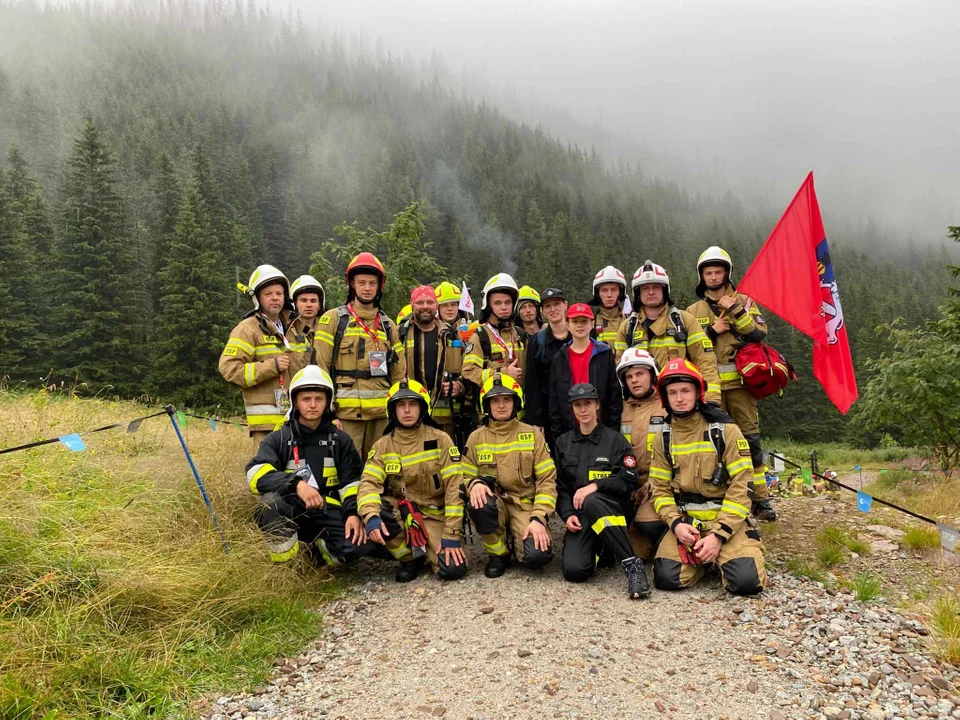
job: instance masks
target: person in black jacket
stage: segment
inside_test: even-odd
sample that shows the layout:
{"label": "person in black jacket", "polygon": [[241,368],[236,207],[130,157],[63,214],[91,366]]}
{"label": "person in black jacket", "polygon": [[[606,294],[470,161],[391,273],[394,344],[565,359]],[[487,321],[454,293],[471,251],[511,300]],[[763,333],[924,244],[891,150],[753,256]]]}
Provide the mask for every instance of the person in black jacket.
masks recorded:
{"label": "person in black jacket", "polygon": [[357,491],[363,466],[358,453],[349,435],[332,424],[333,384],[328,374],[316,365],[310,365],[296,374],[290,383],[291,411],[288,421],[264,438],[255,457],[247,464],[246,475],[251,491],[261,496],[254,517],[268,539],[271,559],[276,562],[286,562],[298,555],[300,542],[317,551],[323,562],[332,566],[355,561],[372,550],[357,512]]}
{"label": "person in black jacket", "polygon": [[616,374],[616,360],[611,347],[590,337],[594,321],[592,308],[584,303],[577,303],[570,306],[567,316],[572,340],[554,356],[550,373],[548,397],[549,418],[552,438],[556,438],[576,427],[568,400],[568,393],[573,386],[579,383],[588,383],[596,389],[600,405],[601,424],[619,430],[623,405],[622,390]]}
{"label": "person in black jacket", "polygon": [[629,598],[636,599],[649,595],[650,589],[642,560],[635,557],[627,531],[627,518],[633,516],[632,496],[637,488],[636,459],[630,445],[620,433],[599,423],[599,397],[595,387],[589,384],[577,384],[569,391],[569,400],[579,427],[563,435],[557,441],[558,491],[557,512],[566,525],[562,554],[562,572],[565,579],[574,582],[583,582],[593,575],[598,557],[606,550],[619,560],[627,576],[627,593]]}
{"label": "person in black jacket", "polygon": [[548,288],[542,295],[542,311],[549,324],[527,339],[527,370],[524,376],[525,422],[544,429],[548,445],[552,446],[548,408],[549,381],[553,358],[571,338],[566,319],[567,305],[563,291],[556,288]]}

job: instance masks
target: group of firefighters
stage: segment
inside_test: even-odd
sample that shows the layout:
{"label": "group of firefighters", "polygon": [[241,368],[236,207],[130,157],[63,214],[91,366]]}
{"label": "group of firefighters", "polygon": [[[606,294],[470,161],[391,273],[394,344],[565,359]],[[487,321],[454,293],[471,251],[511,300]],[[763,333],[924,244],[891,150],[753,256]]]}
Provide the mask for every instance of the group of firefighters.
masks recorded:
{"label": "group of firefighters", "polygon": [[624,313],[629,288],[623,272],[609,265],[595,275],[590,303],[569,303],[562,289],[519,287],[509,274],[497,274],[484,285],[476,323],[461,308],[461,289],[449,282],[412,289],[409,305],[394,322],[380,307],[388,273],[373,253],[360,253],[346,268],[347,301],[327,311],[322,284],[307,274],[290,283],[275,266],[259,266],[246,287],[254,309],[233,329],[219,361],[221,375],[242,388],[248,426],[258,451],[245,470],[251,491],[259,496],[256,517],[276,562],[289,561],[303,549],[331,567],[371,556],[397,561],[396,581],[413,581],[427,564],[441,580],[459,579],[466,575],[465,527],[478,536],[487,555],[485,576],[501,577],[513,563],[538,569],[552,561],[554,544],[549,521],[556,514],[564,527],[560,562],[564,579],[582,583],[600,567],[619,564],[625,572],[628,598],[642,598],[651,592],[643,559],[653,558],[653,581],[658,590],[675,590],[696,584],[710,564],[718,567],[723,586],[733,594],[759,594],[767,582],[757,520],[776,520],[767,493],[756,400],[744,387],[732,357],[742,344],[763,340],[767,329],[758,307],[734,288],[731,255],[715,245],[702,253],[697,264],[697,302],[682,310],[673,303],[668,272],[648,259],[634,274],[630,286],[633,312]]}

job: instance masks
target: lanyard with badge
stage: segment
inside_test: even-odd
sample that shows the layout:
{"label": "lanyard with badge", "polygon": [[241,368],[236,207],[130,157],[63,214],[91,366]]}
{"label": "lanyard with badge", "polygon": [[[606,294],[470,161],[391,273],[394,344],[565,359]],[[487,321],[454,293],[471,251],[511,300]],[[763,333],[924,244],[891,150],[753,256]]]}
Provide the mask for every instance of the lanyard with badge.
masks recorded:
{"label": "lanyard with badge", "polygon": [[[283,374],[281,371],[278,375],[279,388],[274,390],[275,400],[275,405],[279,410],[281,414],[285,414],[290,407],[290,402],[289,395],[284,384]],[[272,325],[277,335],[281,340],[285,350],[290,351],[291,349],[284,330],[282,323],[273,321],[265,316],[261,315],[268,325]]]}
{"label": "lanyard with badge", "polygon": [[388,375],[387,352],[380,349],[380,343],[378,335],[380,324],[380,313],[378,311],[375,317],[372,330],[366,324],[356,313],[353,308],[352,304],[348,304],[347,306],[351,316],[357,324],[373,341],[377,349],[368,352],[369,364],[370,373],[371,377],[385,377]]}
{"label": "lanyard with badge", "polygon": [[298,443],[295,438],[292,442],[293,456],[295,465],[298,469],[305,468],[309,471],[309,475],[306,481],[308,485],[319,491],[320,489],[312,470],[306,462],[301,465]]}
{"label": "lanyard with badge", "polygon": [[491,324],[487,323],[487,327],[494,339],[503,349],[509,361],[513,361],[514,353],[512,347],[505,342],[500,334]]}

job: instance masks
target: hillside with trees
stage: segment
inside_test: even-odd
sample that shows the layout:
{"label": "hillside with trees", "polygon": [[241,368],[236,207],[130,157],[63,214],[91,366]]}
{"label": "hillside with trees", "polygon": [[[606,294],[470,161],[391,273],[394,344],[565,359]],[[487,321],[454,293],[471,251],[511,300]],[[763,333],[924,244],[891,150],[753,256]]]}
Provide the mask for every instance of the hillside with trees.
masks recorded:
{"label": "hillside with trees", "polygon": [[[564,287],[573,299],[588,299],[593,272],[613,263],[629,274],[648,257],[665,266],[672,276],[674,298],[684,307],[694,298],[696,256],[708,245],[720,244],[732,253],[740,276],[776,221],[777,212],[748,212],[734,197],[702,198],[620,162],[514,121],[479,99],[467,97],[445,79],[351,40],[309,29],[295,17],[275,16],[252,1],[169,0],[149,9],[140,2],[54,7],[25,2],[0,2],[0,146],[7,151],[0,175],[0,375],[13,385],[66,384],[84,392],[156,399],[229,413],[239,407],[239,392],[220,379],[215,363],[230,329],[250,306],[233,288],[258,263],[271,262],[293,277],[308,271],[312,257],[343,222],[382,232],[410,203],[421,202],[424,228],[415,230],[450,279],[466,279],[475,291],[496,271],[510,271],[523,285]],[[890,236],[872,223],[830,225],[832,253],[861,387],[868,382],[891,338],[876,329],[900,317],[908,329],[935,317],[945,295],[951,251]],[[803,381],[761,407],[765,433],[805,440],[845,438],[871,443],[880,439],[858,430],[833,409],[812,377],[809,341],[770,317],[772,342],[794,363]],[[325,283],[343,270],[333,263]]]}

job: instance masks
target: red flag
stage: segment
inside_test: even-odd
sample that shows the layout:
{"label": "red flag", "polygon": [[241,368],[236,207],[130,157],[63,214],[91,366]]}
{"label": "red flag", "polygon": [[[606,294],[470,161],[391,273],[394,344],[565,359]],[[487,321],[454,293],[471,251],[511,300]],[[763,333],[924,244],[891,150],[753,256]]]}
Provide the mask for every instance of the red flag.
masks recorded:
{"label": "red flag", "polygon": [[816,196],[811,171],[739,284],[738,289],[814,340],[813,372],[838,410],[845,414],[858,396],[850,349],[826,237]]}

